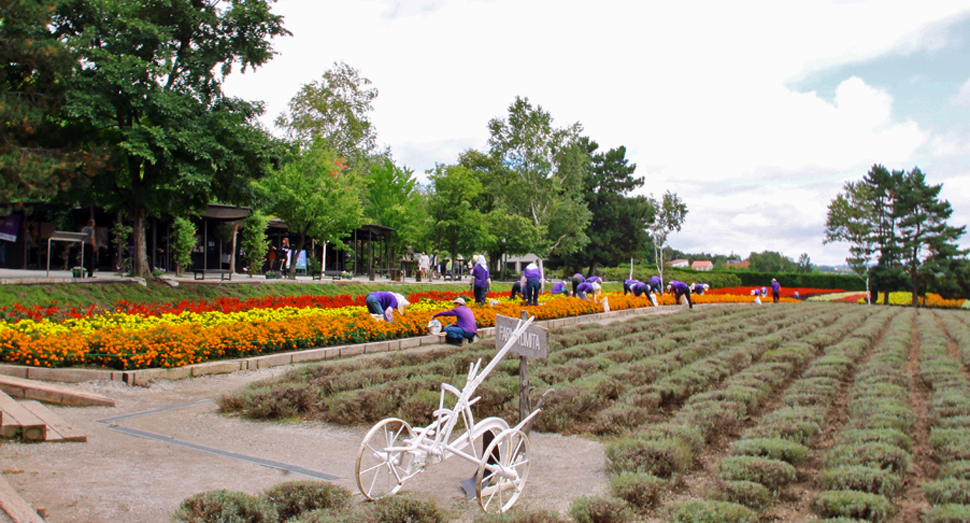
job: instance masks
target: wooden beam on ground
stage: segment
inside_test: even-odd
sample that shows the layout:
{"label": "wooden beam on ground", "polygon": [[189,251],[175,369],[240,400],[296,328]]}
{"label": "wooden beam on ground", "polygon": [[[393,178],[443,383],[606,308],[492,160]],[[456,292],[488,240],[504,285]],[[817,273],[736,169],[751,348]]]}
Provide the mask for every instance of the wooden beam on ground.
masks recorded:
{"label": "wooden beam on ground", "polygon": [[107,397],[58,385],[40,382],[32,380],[0,375],[0,391],[14,397],[37,400],[45,402],[69,406],[115,406],[115,402]]}
{"label": "wooden beam on ground", "polygon": [[9,484],[1,475],[0,477],[0,507],[10,518],[15,523],[44,523],[44,519],[40,517],[37,513]]}
{"label": "wooden beam on ground", "polygon": [[0,411],[4,412],[0,420],[0,435],[8,438],[15,437],[19,434],[25,439],[33,441],[45,441],[47,436],[47,424],[8,395],[0,392]]}
{"label": "wooden beam on ground", "polygon": [[69,425],[58,415],[39,402],[34,400],[24,400],[19,403],[44,422],[48,426],[44,442],[52,442],[69,441],[86,442],[86,437]]}

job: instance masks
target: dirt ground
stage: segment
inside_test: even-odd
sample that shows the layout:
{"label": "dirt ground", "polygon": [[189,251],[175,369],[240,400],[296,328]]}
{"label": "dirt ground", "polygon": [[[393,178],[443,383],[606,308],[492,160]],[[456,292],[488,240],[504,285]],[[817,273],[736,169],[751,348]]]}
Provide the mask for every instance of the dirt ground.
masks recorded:
{"label": "dirt ground", "polygon": [[[109,522],[154,523],[167,521],[184,498],[199,492],[224,489],[255,494],[277,483],[308,478],[302,475],[155,440],[117,432],[101,419],[161,409],[168,410],[117,421],[116,425],[153,432],[183,441],[313,469],[341,477],[333,482],[351,490],[360,498],[354,478],[354,466],[361,440],[369,427],[350,428],[311,422],[288,424],[252,422],[217,414],[215,403],[205,402],[253,381],[285,372],[285,367],[174,381],[160,381],[147,388],[131,387],[115,382],[92,382],[74,386],[115,399],[116,407],[50,407],[89,439],[86,443],[32,443],[4,442],[0,448],[0,469],[11,486],[36,509],[46,509],[48,523],[83,522]],[[580,496],[602,494],[608,486],[602,445],[582,438],[533,433],[531,440],[533,464],[526,489],[518,504],[567,512],[570,501]],[[470,521],[480,510],[475,501],[467,501],[457,481],[473,475],[476,467],[458,457],[433,466],[404,488],[436,499],[440,506],[454,510],[460,521]]]}

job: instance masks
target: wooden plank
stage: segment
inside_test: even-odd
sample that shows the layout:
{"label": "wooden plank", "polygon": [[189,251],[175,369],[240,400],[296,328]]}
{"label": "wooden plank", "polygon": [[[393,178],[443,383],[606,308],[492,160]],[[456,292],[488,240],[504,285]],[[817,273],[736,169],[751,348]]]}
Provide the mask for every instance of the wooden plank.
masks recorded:
{"label": "wooden plank", "polygon": [[32,400],[25,400],[20,402],[20,404],[40,419],[47,425],[47,433],[44,441],[50,442],[67,441],[71,441],[86,442],[86,437],[69,425],[58,415],[39,402]]}
{"label": "wooden plank", "polygon": [[6,394],[0,392],[0,410],[4,413],[0,421],[0,434],[4,437],[16,437],[18,433],[25,439],[33,441],[45,441],[47,434],[47,427],[46,423]]}
{"label": "wooden plank", "polygon": [[11,396],[70,406],[116,406],[114,401],[104,396],[59,385],[39,382],[27,379],[0,375],[0,390]]}
{"label": "wooden plank", "polygon": [[40,517],[37,513],[9,484],[6,479],[0,476],[0,507],[10,518],[15,523],[44,523],[44,519]]}

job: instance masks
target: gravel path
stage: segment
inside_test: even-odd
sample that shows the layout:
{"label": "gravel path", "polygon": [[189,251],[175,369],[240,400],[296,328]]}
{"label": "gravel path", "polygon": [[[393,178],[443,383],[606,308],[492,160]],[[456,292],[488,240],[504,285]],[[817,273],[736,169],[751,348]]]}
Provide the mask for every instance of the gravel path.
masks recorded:
{"label": "gravel path", "polygon": [[[254,494],[280,482],[307,479],[306,476],[163,442],[120,433],[99,420],[157,409],[180,408],[117,421],[117,425],[162,434],[178,440],[313,469],[341,477],[334,482],[357,493],[353,469],[360,442],[369,427],[345,427],[309,422],[289,424],[252,422],[219,415],[210,400],[253,381],[283,373],[290,367],[248,371],[172,382],[163,380],[146,388],[125,386],[116,382],[90,382],[75,387],[114,398],[117,407],[50,407],[70,424],[89,437],[87,443],[34,443],[4,442],[0,448],[0,467],[11,486],[36,508],[45,508],[48,523],[77,522],[109,522],[154,523],[166,521],[184,498],[203,491],[225,489]],[[533,468],[520,504],[566,512],[571,500],[582,495],[600,495],[606,488],[605,461],[601,444],[581,438],[532,433]],[[475,467],[457,457],[432,467],[420,477],[407,484],[407,489],[436,499],[440,506],[455,510],[460,521],[470,521],[479,511],[475,501],[466,501],[457,480],[473,475]]]}

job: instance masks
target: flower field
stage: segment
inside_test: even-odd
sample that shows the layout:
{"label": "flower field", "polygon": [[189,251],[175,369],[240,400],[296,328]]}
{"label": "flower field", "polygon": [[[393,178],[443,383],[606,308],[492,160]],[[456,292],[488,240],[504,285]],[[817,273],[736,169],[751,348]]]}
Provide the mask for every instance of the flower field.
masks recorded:
{"label": "flower field", "polygon": [[[552,330],[548,359],[530,361],[533,400],[551,388],[535,430],[598,437],[605,443],[611,502],[632,521],[923,521],[929,523],[970,520],[970,334],[970,313],[963,311],[874,307],[809,302],[796,306],[700,308],[688,314],[642,316],[606,325],[584,324]],[[469,364],[495,353],[491,341],[413,354],[389,353],[364,361],[350,360],[321,363],[255,384],[218,400],[221,410],[259,419],[302,418],[365,426],[392,415],[423,426],[438,403],[441,382],[462,386]],[[499,416],[514,422],[518,411],[518,361],[507,357],[478,389],[477,417]]]}
{"label": "flower field", "polygon": [[[577,299],[544,294],[538,307],[526,307],[509,300],[504,293],[490,293],[489,298],[498,302],[496,306],[475,306],[470,293],[442,292],[420,292],[406,296],[412,304],[407,313],[393,323],[375,322],[367,312],[363,296],[308,296],[188,301],[166,304],[117,302],[111,310],[62,306],[55,303],[29,308],[18,305],[0,308],[0,361],[33,366],[54,367],[93,365],[124,370],[157,367],[176,367],[218,359],[242,357],[307,348],[366,342],[423,335],[432,314],[452,307],[451,300],[463,295],[475,312],[480,327],[493,326],[496,314],[518,316],[520,309],[527,308],[540,320],[560,318],[602,312],[604,306]],[[647,298],[606,292],[612,310],[652,306]],[[733,303],[754,301],[750,296],[712,296],[696,296],[695,303]],[[668,295],[659,300],[660,305],[673,305],[673,297]]]}

